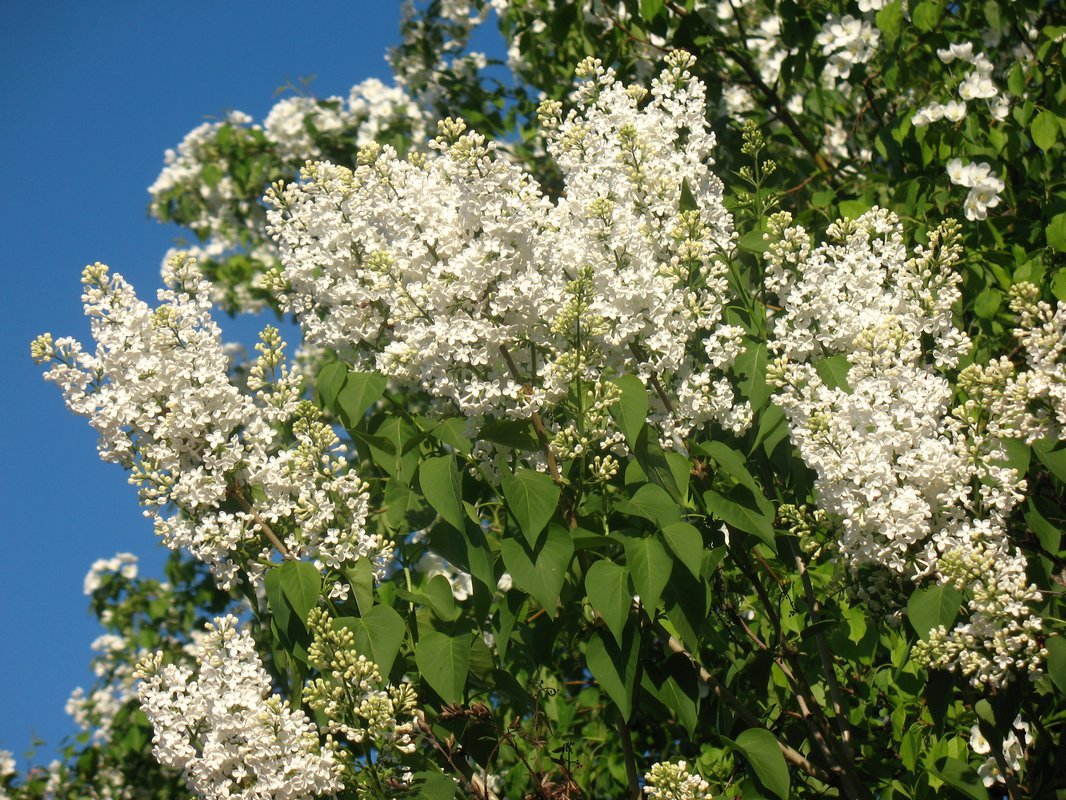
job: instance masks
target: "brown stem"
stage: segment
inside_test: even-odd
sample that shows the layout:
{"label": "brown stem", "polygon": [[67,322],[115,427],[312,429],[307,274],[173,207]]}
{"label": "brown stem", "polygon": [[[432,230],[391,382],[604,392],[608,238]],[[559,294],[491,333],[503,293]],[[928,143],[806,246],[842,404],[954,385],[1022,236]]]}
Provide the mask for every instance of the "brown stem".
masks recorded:
{"label": "brown stem", "polygon": [[[852,759],[848,758],[849,749],[838,750],[832,730],[824,711],[817,703],[800,665],[795,659],[796,654],[785,640],[779,615],[746,553],[742,548],[730,548],[730,552],[742,572],[754,587],[777,635],[777,645],[784,657],[792,663],[794,670],[783,670],[793,689],[798,704],[805,717],[810,716],[809,728],[814,739],[831,765],[839,768],[833,771],[838,775],[841,789],[848,798],[857,799],[865,794],[854,776]],[[777,577],[771,569],[771,577]]]}
{"label": "brown stem", "polygon": [[[743,722],[750,727],[766,729],[761,721],[745,706],[694,657],[675,636],[663,631],[668,638],[668,646],[670,650],[689,659],[697,669],[700,678],[718,698],[731,708]],[[823,783],[829,784],[833,782],[833,777],[809,761],[805,756],[789,746],[779,741],[778,745],[785,759],[794,766]]]}
{"label": "brown stem", "polygon": [[637,767],[633,749],[630,729],[624,718],[619,714],[619,730],[629,790],[630,800],[640,800],[641,792]]}
{"label": "brown stem", "polygon": [[[565,515],[571,528],[576,527],[577,523],[576,513],[566,492],[566,486],[551,448],[547,430],[538,411],[532,411],[531,420],[545,456],[549,474],[562,491],[561,496]],[[529,392],[528,384],[524,383],[521,374],[506,347],[501,344],[498,349],[512,375],[516,381],[523,382],[523,387]]]}
{"label": "brown stem", "polygon": [[[650,373],[650,382],[663,403],[668,413],[673,414],[674,412],[673,404],[665,392],[656,373],[653,369]],[[630,342],[630,350],[639,361],[646,361],[646,355],[636,342]]]}
{"label": "brown stem", "polygon": [[821,663],[827,682],[834,713],[841,735],[843,750],[849,766],[854,766],[854,755],[852,749],[853,734],[845,706],[842,692],[836,676],[833,660],[825,635],[818,626],[821,608],[815,595],[806,564],[800,554],[793,549],[794,557],[802,582]]}
{"label": "brown stem", "polygon": [[255,522],[273,547],[286,559],[291,558],[291,554],[266,521],[261,518],[244,496],[242,488],[238,482],[234,482],[231,487],[231,493],[241,507]]}

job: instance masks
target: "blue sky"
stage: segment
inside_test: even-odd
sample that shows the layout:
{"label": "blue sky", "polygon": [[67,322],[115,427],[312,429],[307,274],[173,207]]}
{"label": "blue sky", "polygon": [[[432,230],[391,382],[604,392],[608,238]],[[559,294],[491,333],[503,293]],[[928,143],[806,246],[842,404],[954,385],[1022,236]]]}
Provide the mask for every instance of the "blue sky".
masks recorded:
{"label": "blue sky", "polygon": [[90,643],[100,632],[82,594],[82,577],[95,559],[126,550],[140,555],[145,571],[157,575],[164,558],[120,468],[98,461],[92,429],[66,411],[57,388],[43,381],[28,352],[30,339],[44,331],[86,339],[89,331],[81,310],[79,276],[84,264],[100,260],[131,281],[143,298],[155,295],[162,255],[177,232],[146,218],[147,188],[161,169],[163,152],[203,119],[236,107],[261,120],[272,104],[274,89],[290,80],[316,74],[312,89],[318,95],[342,94],[364,77],[390,78],[383,53],[398,37],[400,0],[316,0],[309,2],[186,0],[181,3],[51,0],[0,3],[0,144],[6,187],[0,194],[0,225],[3,231],[6,312],[0,349],[7,390],[0,393],[0,413],[6,427],[0,481],[4,512],[0,529],[0,747],[14,751],[23,770],[32,733],[46,740],[34,763],[47,763],[62,737],[75,732],[62,707],[75,685],[91,686]]}

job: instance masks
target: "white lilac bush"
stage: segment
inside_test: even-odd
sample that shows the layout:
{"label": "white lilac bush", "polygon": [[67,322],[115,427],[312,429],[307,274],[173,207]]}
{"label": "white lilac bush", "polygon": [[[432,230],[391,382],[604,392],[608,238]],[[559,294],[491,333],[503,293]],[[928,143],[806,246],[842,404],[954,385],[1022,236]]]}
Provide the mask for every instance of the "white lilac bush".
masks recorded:
{"label": "white lilac bush", "polygon": [[[51,767],[23,772],[0,752],[0,797],[411,798],[889,798],[1061,796],[1066,660],[1062,615],[1066,397],[1066,185],[1060,168],[1066,127],[1066,12],[1056,3],[828,2],[453,0],[404,6],[393,87],[367,80],[346,98],[284,97],[259,125],[240,113],[196,127],[166,159],[149,208],[197,234],[198,247],[168,254],[154,305],[98,263],[82,274],[93,344],[42,334],[30,349],[71,408],[97,430],[101,457],[124,467],[170,556],[165,581],[142,576],[132,553],[98,560],[84,585],[105,632],[94,646],[95,687],[75,690],[67,707],[83,733]],[[268,307],[300,324],[304,356],[291,365],[277,328],[265,328],[254,360],[235,360],[211,314]],[[494,60],[469,48],[479,27],[498,24],[513,82],[488,77]]]}

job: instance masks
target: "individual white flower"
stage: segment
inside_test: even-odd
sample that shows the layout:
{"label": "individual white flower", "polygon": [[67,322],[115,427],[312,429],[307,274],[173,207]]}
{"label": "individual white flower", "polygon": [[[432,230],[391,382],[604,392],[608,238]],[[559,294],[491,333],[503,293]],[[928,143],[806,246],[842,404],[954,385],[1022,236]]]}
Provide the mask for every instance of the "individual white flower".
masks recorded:
{"label": "individual white flower", "polygon": [[975,723],[972,727],[969,742],[970,749],[977,755],[987,755],[991,750],[991,746],[980,730],[980,725]]}
{"label": "individual white flower", "polygon": [[994,757],[990,757],[977,770],[978,775],[981,779],[983,784],[986,788],[990,788],[996,784],[1003,781],[1003,776]]}

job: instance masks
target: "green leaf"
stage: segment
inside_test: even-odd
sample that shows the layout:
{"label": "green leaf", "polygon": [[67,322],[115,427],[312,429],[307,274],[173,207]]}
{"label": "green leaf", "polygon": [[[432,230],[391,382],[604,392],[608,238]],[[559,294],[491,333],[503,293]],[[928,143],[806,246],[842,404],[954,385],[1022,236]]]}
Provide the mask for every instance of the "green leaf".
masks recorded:
{"label": "green leaf", "polygon": [[1053,684],[1061,694],[1066,695],[1066,639],[1062,636],[1052,636],[1047,639],[1045,646],[1048,651],[1047,664],[1048,673]]}
{"label": "green leaf", "polygon": [[611,406],[610,411],[620,431],[625,437],[627,443],[632,447],[636,441],[638,435],[647,418],[649,407],[649,400],[647,390],[639,378],[631,375],[623,375],[612,382],[622,391],[619,400]]}
{"label": "green leaf", "polygon": [[652,483],[641,485],[630,499],[618,501],[615,505],[615,510],[621,513],[638,516],[663,525],[670,524],[681,520],[681,512],[678,505],[662,487]]}
{"label": "green leaf", "polygon": [[448,622],[454,621],[461,614],[461,610],[457,607],[451,583],[445,575],[435,575],[427,584],[423,591],[426,603],[437,617],[442,620]]}
{"label": "green leaf", "polygon": [[1060,213],[1055,215],[1045,229],[1045,234],[1048,245],[1057,251],[1062,252],[1066,252],[1066,213]]}
{"label": "green leaf", "polygon": [[539,536],[554,513],[559,503],[560,489],[550,476],[532,469],[519,468],[513,475],[505,465],[501,470],[501,479],[503,491],[509,510],[516,520],[529,545],[535,546]]}
{"label": "green leaf", "polygon": [[923,31],[930,31],[937,27],[943,11],[942,3],[931,0],[926,0],[926,2],[922,2],[917,5],[912,13],[912,21],[917,29]]}
{"label": "green leaf", "polygon": [[850,386],[847,381],[847,376],[851,366],[844,355],[839,354],[821,359],[814,364],[817,373],[829,388],[840,388],[850,393]]}
{"label": "green leaf", "polygon": [[663,451],[650,428],[645,425],[640,429],[635,442],[632,446],[632,455],[648,480],[666,490],[669,495],[679,506],[685,503],[674,475],[674,467]]}
{"label": "green leaf", "polygon": [[[1051,291],[1055,298],[1060,301],[1066,302],[1066,268],[1062,268],[1055,272],[1051,282]],[[1063,221],[1061,233],[1064,238],[1055,249],[1066,250],[1066,214],[1062,215]],[[1052,244],[1049,239],[1049,244]]]}
{"label": "green leaf", "polygon": [[660,604],[662,593],[668,583],[673,565],[673,560],[659,539],[653,536],[644,537],[626,536],[623,543],[626,555],[627,567],[643,606],[647,609],[649,616],[653,618]]}
{"label": "green leaf", "polygon": [[746,466],[746,458],[740,452],[720,441],[712,441],[697,445],[695,449],[711,458],[719,469],[739,483],[754,491],[762,492],[760,488]]}
{"label": "green leaf", "polygon": [[681,186],[680,195],[679,210],[683,212],[688,211],[694,211],[698,210],[698,204],[686,179],[683,178]]}
{"label": "green leaf", "polygon": [[383,396],[387,381],[383,375],[376,373],[367,373],[347,371],[347,379],[336,398],[335,403],[345,427],[350,429],[358,426],[362,420],[368,408],[375,403]]}
{"label": "green leaf", "polygon": [[298,561],[290,561],[277,568],[278,578],[282,592],[286,600],[298,619],[305,624],[310,610],[315,607],[321,592],[322,583],[320,573],[312,564]]}
{"label": "green leaf", "polygon": [[558,600],[574,550],[568,530],[554,523],[548,526],[547,534],[535,549],[530,549],[525,541],[514,538],[507,538],[500,544],[504,564],[518,588],[531,595],[551,616],[555,615]]}
{"label": "green leaf", "polygon": [[1043,439],[1033,443],[1032,448],[1038,458],[1048,469],[1053,475],[1061,481],[1066,482],[1066,443],[1049,439]]}
{"label": "green leaf", "polygon": [[975,299],[974,304],[974,311],[979,318],[986,319],[992,319],[999,310],[1002,304],[1003,294],[998,290],[989,286],[980,292]]}
{"label": "green leaf", "polygon": [[623,644],[618,645],[601,631],[596,631],[588,640],[586,646],[586,661],[590,672],[620,711],[624,719],[628,720],[632,713],[637,668],[638,644],[632,627],[628,627],[623,638]]}
{"label": "green leaf", "polygon": [[599,560],[590,567],[585,577],[585,590],[591,605],[601,616],[618,643],[622,643],[624,626],[632,606],[632,594],[626,569],[607,560]]}
{"label": "green leaf", "polygon": [[774,515],[759,507],[753,495],[744,486],[735,486],[727,497],[715,489],[708,490],[704,495],[704,501],[708,510],[718,519],[737,529],[754,535],[776,553],[776,542],[773,524]]}
{"label": "green leaf", "polygon": [[430,631],[421,636],[415,648],[415,662],[422,677],[437,694],[447,703],[456,703],[461,702],[469,668],[470,654],[469,636],[465,634],[456,637],[452,637],[437,631]]}
{"label": "green leaf", "polygon": [[690,737],[694,734],[697,721],[697,707],[695,699],[684,691],[676,679],[671,675],[666,678],[660,686],[650,685],[650,691],[666,708],[676,713],[678,719],[686,729]]}
{"label": "green leaf", "polygon": [[913,628],[922,639],[927,639],[930,630],[942,625],[950,629],[959,612],[963,598],[961,593],[948,585],[936,585],[916,590],[911,596],[907,603],[908,618]]}
{"label": "green leaf", "polygon": [[678,522],[665,526],[662,530],[663,536],[667,544],[678,560],[682,564],[690,571],[695,578],[699,579],[703,559],[704,545],[702,536],[694,526],[684,522]]}
{"label": "green leaf", "polygon": [[899,37],[903,20],[903,10],[901,0],[895,0],[876,13],[875,21],[877,26],[884,36],[887,47],[891,47]]}
{"label": "green leaf", "polygon": [[974,800],[988,800],[989,794],[976,771],[966,763],[955,758],[949,757],[938,763],[936,768],[929,770],[946,783]]}
{"label": "green leaf", "polygon": [[335,411],[337,397],[347,378],[347,368],[342,362],[334,361],[324,366],[317,375],[315,385],[324,406]]}
{"label": "green leaf", "polygon": [[746,346],[745,351],[735,360],[735,370],[744,377],[740,384],[741,395],[748,400],[754,413],[760,411],[769,400],[772,391],[766,381],[766,369],[768,361],[768,351],[765,343],[752,340],[745,340]]}
{"label": "green leaf", "polygon": [[1030,133],[1035,144],[1046,152],[1054,146],[1060,131],[1058,117],[1050,111],[1044,110],[1036,115],[1030,124]]}
{"label": "green leaf", "polygon": [[[641,0],[641,16],[647,22],[653,21],[661,12],[664,7],[665,0]],[[683,205],[681,210],[684,210]]]}
{"label": "green leaf", "polygon": [[419,466],[419,484],[423,495],[430,504],[445,521],[458,531],[463,531],[465,527],[465,514],[463,510],[460,475],[456,465],[454,456],[447,455],[428,458]]}
{"label": "green leaf", "polygon": [[360,558],[359,560],[343,569],[344,574],[352,588],[357,605],[361,614],[367,614],[373,606],[373,589],[374,583],[373,566],[369,558]]}
{"label": "green leaf", "polygon": [[424,771],[415,773],[413,777],[413,789],[416,793],[411,800],[454,800],[458,785],[452,778],[439,772]]}
{"label": "green leaf", "polygon": [[1040,511],[1031,498],[1029,504],[1029,509],[1025,514],[1026,523],[1036,535],[1043,549],[1051,554],[1058,554],[1061,544],[1061,532],[1059,528],[1048,520]]}
{"label": "green leaf", "polygon": [[357,650],[377,665],[382,676],[388,678],[405,635],[405,624],[403,618],[391,607],[384,605],[376,605],[367,613],[360,617],[340,617],[334,620],[334,626],[346,627],[354,632]]}
{"label": "green leaf", "polygon": [[864,199],[852,199],[841,201],[838,205],[842,216],[849,219],[856,219],[868,211],[872,208],[872,203]]}
{"label": "green leaf", "polygon": [[787,766],[777,740],[768,730],[761,728],[749,728],[736,737],[735,743],[749,762],[762,785],[783,800],[787,800],[790,786],[790,777]]}

